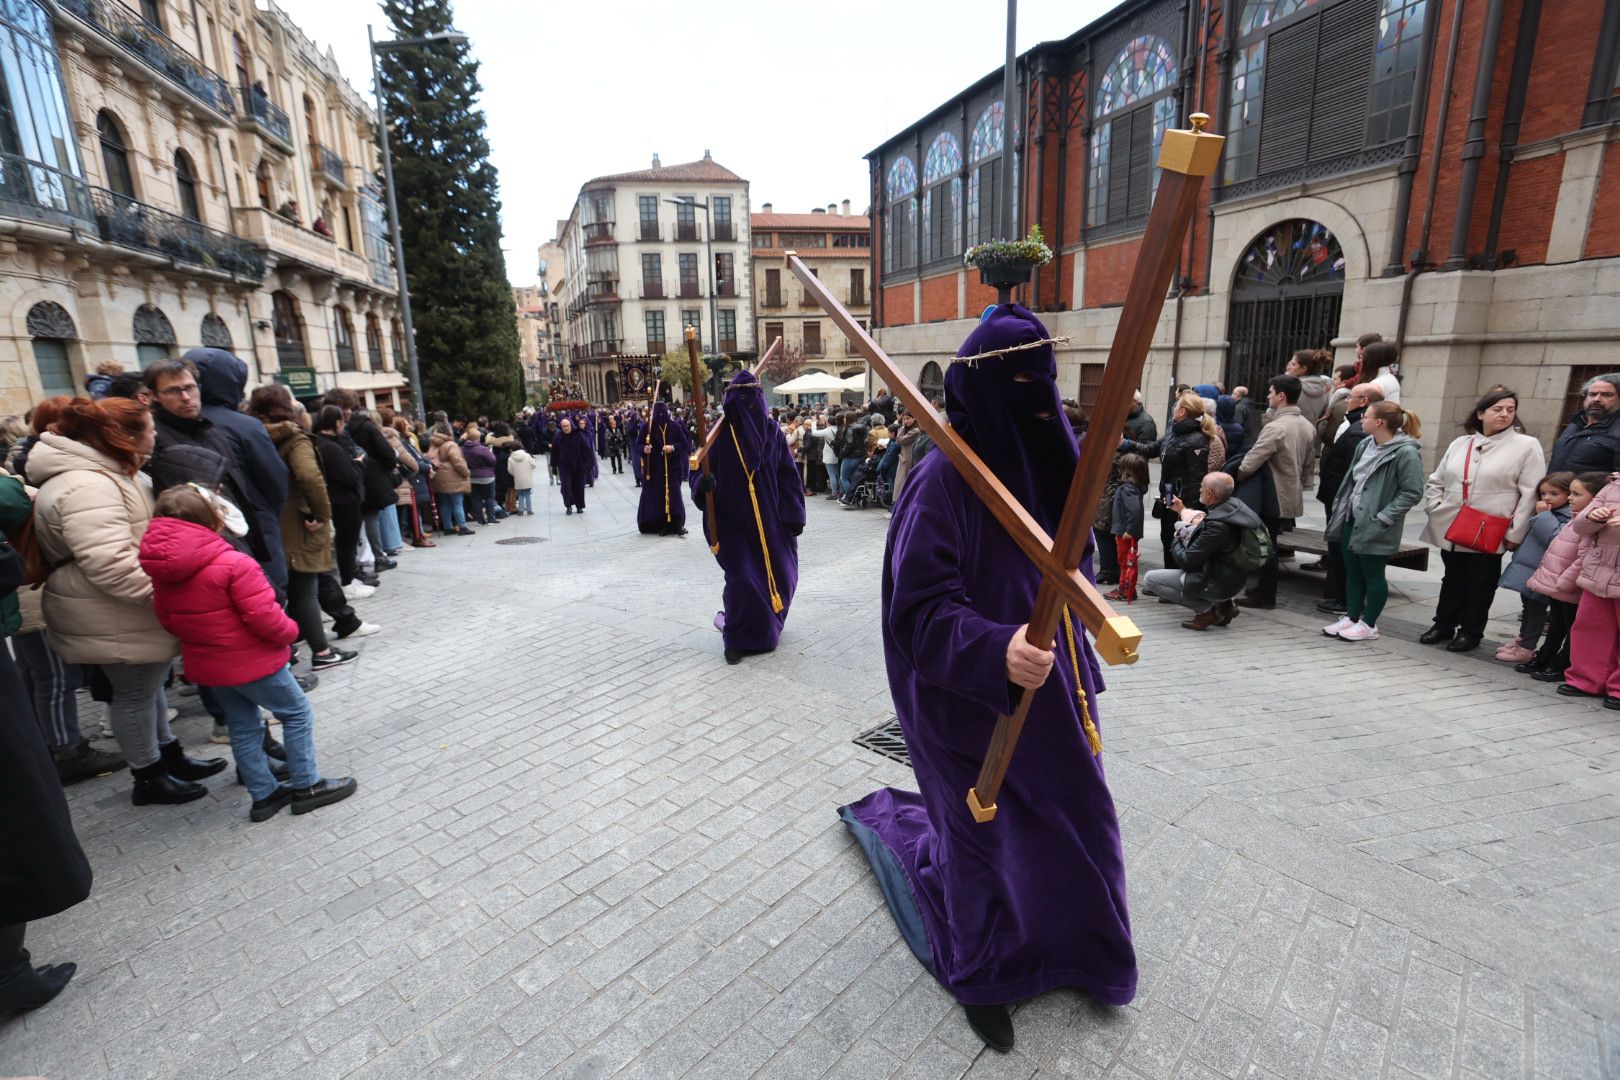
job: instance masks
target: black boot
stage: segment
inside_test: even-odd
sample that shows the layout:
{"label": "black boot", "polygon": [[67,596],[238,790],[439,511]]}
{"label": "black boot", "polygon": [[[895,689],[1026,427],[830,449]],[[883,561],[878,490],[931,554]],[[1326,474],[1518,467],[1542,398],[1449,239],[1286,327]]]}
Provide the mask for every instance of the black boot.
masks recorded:
{"label": "black boot", "polygon": [[176,778],[169,774],[167,763],[161,759],[148,766],[133,768],[134,786],[132,794],[132,803],[137,806],[156,804],[175,805],[189,802],[207,795],[207,789],[199,784]]}
{"label": "black boot", "polygon": [[[284,762],[288,759],[284,746],[272,737],[268,723],[264,728],[264,735],[263,750],[268,757],[278,762]],[[274,771],[274,765],[271,770]]]}
{"label": "black boot", "polygon": [[94,749],[87,739],[81,739],[80,743],[71,749],[53,754],[54,762],[60,781],[64,786],[97,776],[106,775],[127,767],[127,762],[120,754]]}
{"label": "black boot", "polygon": [[54,999],[65,987],[76,972],[76,963],[62,963],[29,969],[0,987],[0,1017],[15,1011],[25,1011],[39,1008]]}
{"label": "black boot", "polygon": [[195,781],[217,774],[228,766],[224,758],[195,759],[186,756],[178,739],[160,746],[161,760],[170,775],[180,780]]}
{"label": "black boot", "polygon": [[1005,1005],[963,1005],[971,1029],[992,1049],[1004,1052],[1010,1051],[1014,1044],[1014,1032],[1009,1011]]}
{"label": "black boot", "polygon": [[291,800],[291,812],[295,815],[300,815],[330,804],[344,800],[354,793],[358,784],[353,777],[330,777],[319,780],[314,786],[307,789],[292,789]]}
{"label": "black boot", "polygon": [[[284,762],[270,757],[268,765],[270,771],[279,784],[286,784],[290,779],[290,767]],[[240,786],[245,786],[245,778],[239,765],[236,769],[236,783]]]}

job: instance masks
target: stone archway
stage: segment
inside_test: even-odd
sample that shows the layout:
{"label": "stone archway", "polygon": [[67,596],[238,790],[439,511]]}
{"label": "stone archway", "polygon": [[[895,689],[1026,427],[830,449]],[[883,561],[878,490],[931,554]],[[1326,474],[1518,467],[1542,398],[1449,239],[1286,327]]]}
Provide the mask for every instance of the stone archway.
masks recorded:
{"label": "stone archway", "polygon": [[1235,268],[1228,320],[1229,347],[1225,371],[1226,389],[1244,385],[1257,395],[1268,379],[1282,372],[1291,354],[1300,349],[1329,347],[1338,334],[1344,292],[1346,259],[1340,244],[1328,227],[1311,219],[1295,218],[1275,223],[1257,236],[1242,253]]}

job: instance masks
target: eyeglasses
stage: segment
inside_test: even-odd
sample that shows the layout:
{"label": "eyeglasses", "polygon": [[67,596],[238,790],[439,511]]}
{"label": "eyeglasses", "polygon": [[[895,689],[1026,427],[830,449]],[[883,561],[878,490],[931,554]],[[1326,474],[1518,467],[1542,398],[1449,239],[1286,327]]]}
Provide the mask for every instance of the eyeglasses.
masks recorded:
{"label": "eyeglasses", "polygon": [[167,387],[156,392],[161,396],[168,398],[179,398],[192,397],[199,394],[199,388],[196,383]]}

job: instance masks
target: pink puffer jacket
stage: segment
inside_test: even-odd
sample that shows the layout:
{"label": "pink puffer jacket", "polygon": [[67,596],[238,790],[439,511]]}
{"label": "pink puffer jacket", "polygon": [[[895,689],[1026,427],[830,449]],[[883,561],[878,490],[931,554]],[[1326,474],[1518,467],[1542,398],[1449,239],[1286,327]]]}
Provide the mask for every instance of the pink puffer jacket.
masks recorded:
{"label": "pink puffer jacket", "polygon": [[1549,544],[1537,569],[1528,582],[1529,588],[1539,594],[1568,603],[1578,603],[1580,596],[1579,576],[1584,548],[1591,546],[1591,541],[1574,532],[1573,521],[1564,525]]}
{"label": "pink puffer jacket", "polygon": [[[1577,581],[1581,589],[1600,597],[1611,599],[1620,598],[1620,482],[1611,482],[1605,486],[1588,507],[1571,521],[1570,526],[1584,540]],[[1607,522],[1592,521],[1590,517],[1593,510],[1601,507],[1611,507],[1618,513]]]}

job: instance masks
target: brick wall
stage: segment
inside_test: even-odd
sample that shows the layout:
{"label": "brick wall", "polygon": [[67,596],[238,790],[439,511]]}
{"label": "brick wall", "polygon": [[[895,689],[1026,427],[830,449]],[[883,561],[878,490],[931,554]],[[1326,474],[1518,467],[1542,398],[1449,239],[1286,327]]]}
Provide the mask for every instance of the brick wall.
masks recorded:
{"label": "brick wall", "polygon": [[1585,258],[1613,257],[1620,254],[1620,152],[1612,142],[1606,149],[1585,250]]}
{"label": "brick wall", "polygon": [[890,326],[908,324],[913,321],[914,302],[913,297],[913,284],[908,281],[901,284],[883,287],[881,291],[882,303],[882,324]]}
{"label": "brick wall", "polygon": [[[1543,3],[1520,135],[1521,144],[1549,138],[1579,129],[1585,99],[1585,91],[1594,61],[1594,44],[1598,39],[1604,4],[1594,1],[1589,3]],[[1501,62],[1511,64],[1512,43],[1504,36],[1507,49]]]}
{"label": "brick wall", "polygon": [[1515,253],[1515,265],[1526,265],[1544,262],[1563,169],[1564,155],[1557,154],[1515,163],[1509,175],[1506,204],[1499,242],[1499,250],[1512,249]]}
{"label": "brick wall", "polygon": [[1139,237],[1112,244],[1088,248],[1083,301],[1085,307],[1091,308],[1123,303],[1141,241]]}
{"label": "brick wall", "polygon": [[958,318],[958,273],[953,270],[945,274],[923,279],[921,286],[921,321],[928,322]]}

